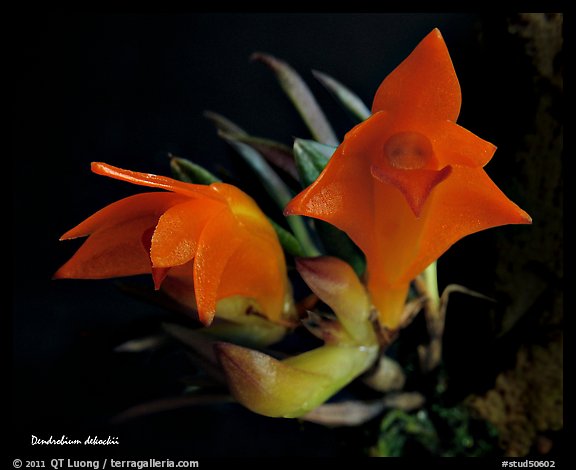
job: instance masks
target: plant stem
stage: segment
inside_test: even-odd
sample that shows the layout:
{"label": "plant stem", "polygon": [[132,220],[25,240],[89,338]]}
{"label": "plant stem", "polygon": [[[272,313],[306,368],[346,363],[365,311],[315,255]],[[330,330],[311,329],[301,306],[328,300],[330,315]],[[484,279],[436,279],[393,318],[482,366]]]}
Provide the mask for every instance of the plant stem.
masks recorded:
{"label": "plant stem", "polygon": [[438,287],[437,276],[437,261],[434,261],[425,269],[421,275],[423,279],[425,285],[426,291],[426,295],[433,308],[437,311],[440,307],[440,296]]}
{"label": "plant stem", "polygon": [[435,261],[428,266],[424,271],[416,280],[415,285],[418,291],[427,298],[424,304],[424,311],[429,338],[429,344],[420,346],[418,350],[422,371],[429,372],[433,370],[440,364],[442,356],[442,341],[445,323],[445,309],[442,309],[437,280],[437,262]]}

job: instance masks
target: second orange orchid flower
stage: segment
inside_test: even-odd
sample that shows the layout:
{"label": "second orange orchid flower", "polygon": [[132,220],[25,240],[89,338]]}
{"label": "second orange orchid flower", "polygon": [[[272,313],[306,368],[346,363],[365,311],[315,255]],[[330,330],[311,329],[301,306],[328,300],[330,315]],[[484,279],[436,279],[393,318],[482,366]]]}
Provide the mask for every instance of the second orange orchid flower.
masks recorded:
{"label": "second orange orchid flower", "polygon": [[483,140],[456,124],[461,104],[460,88],[447,48],[439,30],[434,29],[416,48],[381,84],[374,99],[371,116],[348,133],[317,180],[290,202],[285,211],[286,215],[304,215],[326,221],[345,231],[363,251],[367,259],[367,285],[383,325],[391,329],[398,327],[410,282],[454,243],[466,235],[499,225],[531,223],[529,215],[508,199],[491,180],[483,169],[495,152],[495,146]]}
{"label": "second orange orchid flower", "polygon": [[219,300],[235,296],[247,297],[256,302],[258,311],[270,319],[281,323],[289,290],[283,251],[272,226],[253,200],[236,187],[223,183],[214,183],[208,186],[185,183],[165,177],[124,170],[102,163],[92,163],[92,170],[96,173],[139,185],[168,190],[168,192],[148,192],[126,198],[109,205],[64,234],[61,239],[70,239],[85,236],[89,237],[72,258],[57,271],[54,278],[72,278],[97,279],[151,273],[157,289],[161,287],[166,293],[185,306],[197,308],[200,320],[206,324],[211,324]]}

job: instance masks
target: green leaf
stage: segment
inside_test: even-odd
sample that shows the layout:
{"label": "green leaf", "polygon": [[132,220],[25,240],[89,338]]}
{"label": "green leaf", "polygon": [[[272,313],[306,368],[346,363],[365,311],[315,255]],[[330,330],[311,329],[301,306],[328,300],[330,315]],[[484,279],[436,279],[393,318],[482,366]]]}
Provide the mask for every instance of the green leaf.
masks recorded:
{"label": "green leaf", "polygon": [[241,142],[246,143],[256,150],[271,164],[287,173],[296,180],[298,180],[298,174],[292,150],[291,148],[279,142],[273,140],[247,135],[235,134],[236,139]]}
{"label": "green leaf", "polygon": [[239,140],[238,135],[219,130],[219,136],[232,146],[257,175],[268,193],[278,205],[283,210],[293,196],[288,187],[271,167],[257,150]]}
{"label": "green leaf", "polygon": [[247,144],[259,152],[267,161],[291,175],[294,179],[298,179],[298,176],[292,151],[288,146],[274,140],[257,137],[250,135],[237,125],[228,119],[221,115],[211,111],[205,111],[204,116],[212,121],[220,131],[233,135],[237,141]]}
{"label": "green leaf", "polygon": [[293,197],[288,187],[268,164],[259,152],[243,141],[249,136],[245,131],[226,118],[216,113],[210,112],[204,112],[205,116],[214,122],[218,130],[219,136],[232,146],[257,175],[263,184],[266,190],[269,194],[282,210]]}
{"label": "green leaf", "polygon": [[248,135],[244,130],[231,121],[225,117],[217,113],[210,111],[205,111],[203,116],[210,120],[216,125],[217,129],[230,133],[234,134],[243,135]]}
{"label": "green leaf", "polygon": [[294,154],[297,168],[302,186],[307,187],[316,180],[327,164],[330,158],[336,149],[336,147],[322,144],[313,140],[299,139],[295,139],[294,146]]}
{"label": "green leaf", "polygon": [[333,130],[309,88],[296,71],[286,63],[270,55],[263,53],[254,53],[250,59],[262,62],[274,71],[279,82],[282,88],[295,106],[315,139],[329,145],[338,145],[338,140]]}
{"label": "green leaf", "polygon": [[300,243],[296,237],[290,232],[279,225],[271,219],[268,219],[271,224],[276,232],[281,245],[285,249],[287,253],[293,256],[300,257],[304,257],[306,255]]}
{"label": "green leaf", "polygon": [[354,270],[359,277],[364,274],[366,267],[366,262],[364,254],[348,236],[347,234],[336,227],[324,221],[316,220],[315,224],[318,234],[327,253],[337,257],[347,262]]}
{"label": "green leaf", "polygon": [[371,114],[370,110],[359,97],[348,88],[341,83],[330,76],[321,72],[313,70],[313,74],[330,93],[334,96],[336,100],[360,122],[368,118]]}
{"label": "green leaf", "polygon": [[173,156],[171,157],[170,166],[174,177],[184,182],[196,184],[208,185],[215,182],[220,182],[221,180],[201,166],[183,158]]}

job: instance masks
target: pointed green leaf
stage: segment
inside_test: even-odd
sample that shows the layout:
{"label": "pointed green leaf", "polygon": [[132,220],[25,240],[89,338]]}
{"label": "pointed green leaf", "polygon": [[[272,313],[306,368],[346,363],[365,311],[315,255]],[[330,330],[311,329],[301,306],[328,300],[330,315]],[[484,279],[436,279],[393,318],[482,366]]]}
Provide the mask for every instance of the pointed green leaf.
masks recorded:
{"label": "pointed green leaf", "polygon": [[247,133],[231,121],[219,114],[207,111],[203,114],[214,123],[218,130],[218,135],[233,147],[256,174],[264,185],[265,189],[282,210],[293,196],[288,187],[268,164],[257,150],[244,142],[245,138],[249,137]]}
{"label": "pointed green leaf", "polygon": [[295,70],[286,63],[270,55],[262,53],[254,53],[250,58],[264,63],[274,71],[279,82],[282,88],[293,103],[315,139],[321,142],[331,145],[338,145],[338,140],[328,121],[310,90],[306,84]]}
{"label": "pointed green leaf", "polygon": [[298,178],[292,151],[288,146],[274,140],[257,137],[250,135],[237,125],[220,114],[210,111],[205,111],[204,116],[211,120],[216,126],[218,130],[233,135],[237,141],[247,144],[256,150],[272,164],[289,174],[296,179]]}
{"label": "pointed green leaf", "polygon": [[341,83],[330,76],[321,72],[313,70],[313,74],[330,93],[334,96],[337,101],[359,121],[363,121],[368,118],[371,114],[370,110],[359,97],[348,88]]}
{"label": "pointed green leaf", "polygon": [[312,140],[300,139],[295,139],[294,146],[294,154],[297,168],[302,186],[307,187],[315,181],[323,170],[337,147],[322,144]]}
{"label": "pointed green leaf", "polygon": [[249,145],[260,153],[271,164],[287,173],[296,180],[298,180],[298,174],[292,150],[291,148],[279,142],[269,139],[262,138],[249,135],[237,134],[236,132],[235,138],[239,141]]}
{"label": "pointed green leaf", "polygon": [[281,209],[293,198],[292,194],[287,186],[265,160],[260,153],[249,145],[239,140],[238,135],[220,130],[219,135],[236,150],[243,159],[258,176],[267,192],[271,196]]}
{"label": "pointed green leaf", "polygon": [[276,232],[281,245],[285,249],[287,253],[293,256],[300,257],[306,256],[304,251],[300,243],[296,237],[290,232],[279,225],[271,219],[268,219],[271,224]]}
{"label": "pointed green leaf", "polygon": [[204,117],[205,117],[214,123],[218,130],[234,134],[243,135],[247,135],[247,133],[241,128],[227,118],[219,114],[212,111],[204,111]]}
{"label": "pointed green leaf", "polygon": [[173,175],[181,181],[189,183],[208,185],[215,182],[220,182],[221,180],[201,166],[183,158],[172,156],[171,158],[170,165]]}

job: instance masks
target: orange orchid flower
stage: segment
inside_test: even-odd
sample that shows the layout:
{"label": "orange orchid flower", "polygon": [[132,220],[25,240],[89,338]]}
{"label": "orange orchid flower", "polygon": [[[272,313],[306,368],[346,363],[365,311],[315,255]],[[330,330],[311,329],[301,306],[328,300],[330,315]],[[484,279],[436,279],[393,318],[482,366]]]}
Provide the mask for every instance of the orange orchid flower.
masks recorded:
{"label": "orange orchid flower", "polygon": [[214,183],[208,186],[185,183],[166,177],[120,169],[103,163],[92,163],[92,169],[95,173],[139,185],[163,189],[169,192],[148,192],[125,198],[102,209],[63,235],[60,240],[89,236],[73,257],[56,272],[54,278],[98,279],[152,273],[156,289],[161,289],[183,305],[197,307],[199,318],[205,324],[210,324],[216,312],[217,300],[239,295],[253,299],[258,305],[259,311],[273,321],[281,321],[288,287],[284,255],[273,227],[252,199],[236,187],[223,183]]}
{"label": "orange orchid flower", "polygon": [[435,28],[381,84],[374,99],[371,116],[348,133],[317,180],[289,203],[285,215],[303,215],[324,220],[345,231],[363,251],[367,259],[367,285],[382,324],[389,328],[396,328],[399,324],[410,282],[458,240],[469,234],[499,225],[531,223],[531,217],[505,196],[483,170],[497,148],[456,124],[461,104],[460,87],[445,43],[439,30]]}

